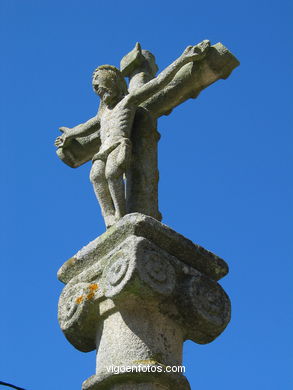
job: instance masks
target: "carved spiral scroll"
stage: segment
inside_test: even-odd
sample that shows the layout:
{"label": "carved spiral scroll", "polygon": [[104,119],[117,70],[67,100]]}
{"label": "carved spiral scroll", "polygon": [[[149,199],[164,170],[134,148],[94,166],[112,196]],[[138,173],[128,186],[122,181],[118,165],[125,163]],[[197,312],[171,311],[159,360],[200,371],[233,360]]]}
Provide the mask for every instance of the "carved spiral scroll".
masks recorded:
{"label": "carved spiral scroll", "polygon": [[210,333],[220,333],[227,325],[230,319],[230,301],[227,295],[219,284],[202,275],[200,276],[192,277],[189,282],[189,297],[191,305],[191,310],[199,322],[202,326],[204,331]]}
{"label": "carved spiral scroll", "polygon": [[61,328],[65,329],[72,325],[73,323],[77,321],[81,314],[85,301],[83,298],[86,291],[89,285],[88,283],[79,283],[75,285],[68,288],[65,287],[60,297],[58,308],[58,316]]}
{"label": "carved spiral scroll", "polygon": [[175,272],[173,267],[168,260],[164,258],[160,255],[156,253],[148,252],[139,263],[138,267],[138,271],[141,279],[154,291],[164,295],[170,295],[174,289],[175,285]]}
{"label": "carved spiral scroll", "polygon": [[130,279],[132,275],[134,266],[132,262],[126,257],[121,257],[116,260],[106,268],[105,273],[105,297],[112,297],[118,294],[124,287]]}
{"label": "carved spiral scroll", "polygon": [[128,267],[128,263],[129,262],[122,258],[120,259],[119,259],[110,267],[108,275],[108,281],[110,285],[114,287],[119,285],[125,276],[127,272]]}

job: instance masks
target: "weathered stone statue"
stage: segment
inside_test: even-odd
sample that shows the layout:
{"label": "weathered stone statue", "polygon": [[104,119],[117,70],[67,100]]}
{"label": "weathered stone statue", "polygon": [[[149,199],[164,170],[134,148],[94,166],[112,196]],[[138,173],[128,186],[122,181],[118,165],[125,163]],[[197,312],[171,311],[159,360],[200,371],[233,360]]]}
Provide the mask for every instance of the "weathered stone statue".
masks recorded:
{"label": "weathered stone statue", "polygon": [[[84,138],[91,136],[98,140],[93,148],[94,154],[90,156],[93,163],[90,175],[102,212],[107,228],[111,226],[127,213],[134,212],[141,212],[161,220],[158,208],[157,183],[158,179],[156,147],[158,135],[156,131],[156,118],[189,97],[191,89],[193,94],[198,94],[201,89],[215,80],[215,73],[202,61],[211,56],[215,50],[220,53],[219,49],[210,47],[210,42],[206,40],[195,46],[188,46],[181,56],[156,77],[154,78],[157,68],[152,54],[146,51],[142,51],[139,44],[121,62],[121,71],[110,65],[104,65],[97,68],[93,75],[93,88],[100,98],[100,105],[97,115],[85,123],[71,129],[64,127],[59,128],[64,133],[56,139],[55,143],[58,148],[58,155],[72,166],[79,166],[78,158],[74,157],[74,145],[69,141],[83,139],[83,146],[90,151]],[[226,74],[238,64],[236,59],[227,51],[223,51],[223,47],[218,45],[226,57]],[[190,78],[195,72],[199,86],[195,90]],[[124,76],[128,76],[130,80],[128,91]],[[126,189],[124,179],[126,179]]]}
{"label": "weathered stone statue", "polygon": [[[208,40],[194,46],[189,46],[180,57],[155,78],[157,68],[154,57],[150,52],[141,49],[139,44],[121,60],[120,70],[108,64],[98,67],[93,74],[93,86],[101,100],[97,115],[85,123],[70,129],[63,127],[59,129],[64,133],[56,139],[57,155],[70,167],[77,167],[91,159],[93,163],[90,175],[108,230],[79,251],[60,268],[58,277],[65,285],[59,300],[58,316],[61,329],[70,343],[79,350],[85,352],[96,349],[96,374],[84,381],[82,390],[190,390],[189,384],[182,372],[172,369],[182,365],[182,343],[188,339],[200,344],[209,343],[221,334],[230,321],[230,301],[218,281],[228,273],[228,267],[224,260],[182,236],[160,222],[161,218],[158,207],[157,143],[159,139],[156,122],[161,115],[167,115],[176,106],[187,99],[196,97],[201,90],[220,78],[226,78],[239,63],[235,57],[221,44],[211,46]],[[128,89],[124,77],[129,77]]]}

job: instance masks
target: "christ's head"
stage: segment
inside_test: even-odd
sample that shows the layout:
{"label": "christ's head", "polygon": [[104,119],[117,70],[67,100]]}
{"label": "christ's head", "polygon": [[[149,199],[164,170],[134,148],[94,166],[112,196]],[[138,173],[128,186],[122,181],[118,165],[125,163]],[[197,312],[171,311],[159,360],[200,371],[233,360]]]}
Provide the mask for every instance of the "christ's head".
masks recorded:
{"label": "christ's head", "polygon": [[92,82],[94,90],[100,97],[103,102],[108,106],[114,106],[128,93],[127,86],[126,82],[121,73],[117,68],[111,65],[102,65],[95,70],[93,74],[93,78]]}

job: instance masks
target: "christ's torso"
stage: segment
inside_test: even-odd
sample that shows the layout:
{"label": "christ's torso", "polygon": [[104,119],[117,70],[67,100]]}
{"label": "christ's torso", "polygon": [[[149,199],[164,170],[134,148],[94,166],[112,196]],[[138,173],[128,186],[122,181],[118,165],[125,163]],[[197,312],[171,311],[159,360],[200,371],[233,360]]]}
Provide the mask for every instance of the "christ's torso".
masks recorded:
{"label": "christ's torso", "polygon": [[137,106],[127,104],[125,97],[124,99],[117,104],[113,109],[106,108],[102,114],[100,120],[100,127],[101,147],[100,152],[105,151],[113,146],[113,144],[119,143],[121,141],[126,138],[129,139],[131,135],[131,131],[133,123],[135,113]]}

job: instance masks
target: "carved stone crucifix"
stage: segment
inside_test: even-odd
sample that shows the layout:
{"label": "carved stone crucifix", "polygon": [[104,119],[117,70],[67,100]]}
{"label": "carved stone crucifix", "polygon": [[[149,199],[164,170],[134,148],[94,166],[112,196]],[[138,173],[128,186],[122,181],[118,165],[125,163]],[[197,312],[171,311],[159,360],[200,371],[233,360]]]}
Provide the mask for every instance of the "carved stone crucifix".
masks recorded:
{"label": "carved stone crucifix", "polygon": [[[113,225],[126,214],[137,212],[162,220],[158,207],[158,184],[157,143],[160,137],[157,131],[157,120],[160,116],[169,114],[173,108],[190,98],[196,98],[201,90],[221,78],[226,79],[240,62],[220,43],[210,47],[210,41],[206,40],[194,46],[188,46],[182,55],[156,77],[157,66],[154,57],[149,51],[141,50],[140,44],[136,44],[135,48],[122,59],[119,70],[112,65],[104,65],[97,68],[93,75],[93,88],[100,98],[100,105],[97,115],[86,122],[71,129],[64,127],[59,128],[63,134],[55,140],[58,156],[71,167],[77,167],[92,159],[93,163],[90,176],[107,228]],[[128,88],[124,77],[128,77],[129,84]]]}

